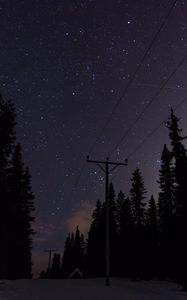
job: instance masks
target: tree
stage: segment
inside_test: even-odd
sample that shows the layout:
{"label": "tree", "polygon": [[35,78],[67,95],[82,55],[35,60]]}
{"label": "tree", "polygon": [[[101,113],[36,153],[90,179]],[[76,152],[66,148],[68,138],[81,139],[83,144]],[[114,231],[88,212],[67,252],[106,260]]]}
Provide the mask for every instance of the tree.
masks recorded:
{"label": "tree", "polygon": [[34,209],[33,200],[34,198],[31,187],[29,170],[24,165],[22,161],[21,148],[19,144],[15,146],[16,135],[15,131],[16,119],[15,109],[11,101],[4,101],[0,95],[0,241],[1,245],[0,250],[0,278],[14,279],[19,278],[30,278],[32,275],[32,263],[31,259],[32,239],[33,232],[32,227],[32,223],[34,220],[32,213]]}
{"label": "tree", "polygon": [[[117,225],[117,221],[116,216],[117,218],[117,213],[115,197],[115,193],[113,183],[110,183],[109,188],[109,235],[110,255],[110,270],[111,276],[117,276],[118,274],[118,270],[116,262],[118,254],[118,238]],[[104,204],[104,210],[105,208],[104,215],[106,219],[106,213],[105,202]]]}
{"label": "tree", "polygon": [[186,196],[187,194],[186,176],[187,172],[187,155],[186,150],[182,142],[186,137],[181,137],[182,129],[180,129],[178,124],[179,120],[175,115],[173,111],[173,109],[171,109],[171,113],[170,118],[167,124],[167,126],[169,129],[169,136],[171,141],[172,151],[171,150],[172,157],[174,161],[175,183],[175,188],[176,186],[175,193],[176,193],[175,198],[174,208],[176,216],[185,217],[187,206]]}
{"label": "tree", "polygon": [[103,277],[105,274],[105,217],[104,210],[103,206],[99,200],[98,200],[96,204],[96,207],[92,215],[92,221],[88,235],[86,251],[85,260],[85,274],[84,272],[85,277]]}
{"label": "tree", "polygon": [[73,257],[74,269],[79,269],[81,271],[83,270],[84,254],[84,238],[83,233],[81,236],[80,234],[79,227],[77,226],[75,234],[75,237],[73,251]]}
{"label": "tree", "polygon": [[74,235],[73,232],[71,236],[70,233],[66,239],[64,249],[63,257],[62,261],[62,265],[61,270],[62,278],[69,278],[73,270],[73,255],[74,239]]}
{"label": "tree", "polygon": [[13,150],[15,141],[16,139],[15,127],[16,123],[16,118],[15,109],[13,103],[10,101],[4,101],[1,94],[0,95],[0,183],[3,179],[3,172],[7,170],[8,161]]}
{"label": "tree", "polygon": [[118,243],[118,255],[116,261],[117,261],[118,269],[118,276],[124,277],[128,277],[132,275],[131,269],[133,256],[132,258],[132,251],[133,229],[133,224],[131,208],[131,207],[129,199],[128,197],[127,199],[122,191],[120,191],[117,198],[117,205],[116,203],[117,210],[117,214],[118,234],[119,238]]}
{"label": "tree", "polygon": [[[50,278],[55,278],[57,279],[61,277],[61,257],[59,253],[54,253],[53,260],[52,259],[52,264],[50,272]],[[44,275],[45,277],[45,274]]]}
{"label": "tree", "polygon": [[173,109],[171,109],[171,113],[167,126],[169,130],[169,135],[171,142],[172,152],[171,150],[173,160],[175,177],[175,189],[174,218],[173,233],[174,241],[173,245],[176,256],[173,260],[173,267],[174,271],[186,287],[187,289],[187,261],[186,257],[187,249],[187,245],[185,237],[186,236],[187,220],[187,186],[186,182],[187,174],[187,155],[186,150],[183,144],[183,140],[186,138],[182,136],[182,129],[179,128],[179,119],[175,115]]}
{"label": "tree", "polygon": [[16,139],[15,128],[16,123],[15,118],[16,120],[15,110],[13,105],[11,101],[5,102],[0,94],[0,241],[1,245],[0,250],[0,278],[6,278],[9,267],[7,265],[8,260],[6,259],[10,250],[10,243],[9,236],[7,236],[7,232],[9,225],[9,221],[8,223],[9,218],[8,195],[8,184],[7,180],[8,166],[11,155],[13,151],[15,139]]}
{"label": "tree", "polygon": [[[25,167],[22,161],[22,157],[21,148],[20,144],[17,144],[14,152],[11,164],[9,170],[8,182],[9,190],[8,204],[10,215],[9,223],[10,233],[10,238],[12,235],[11,253],[12,259],[10,275],[13,278],[32,278],[32,256],[31,252],[32,248],[32,237],[34,233],[32,227],[32,223],[34,220],[32,213],[34,210],[34,206],[33,202],[34,198],[31,188],[30,177],[29,169]],[[9,258],[9,262],[11,261]]]}
{"label": "tree", "polygon": [[141,278],[139,277],[145,276],[144,264],[145,258],[146,260],[145,253],[145,204],[144,199],[145,201],[145,195],[146,191],[145,191],[143,178],[140,172],[139,168],[136,168],[132,175],[131,181],[130,198],[131,207],[133,220],[134,229],[133,233],[132,250],[132,254],[133,258],[132,263],[132,271],[134,279]]}
{"label": "tree", "polygon": [[80,269],[78,270],[83,271],[84,265],[84,258],[85,248],[84,235],[80,234],[79,227],[77,226],[75,234],[73,233],[66,238],[62,263],[62,268],[61,272],[62,274],[62,278],[69,278],[72,273],[75,269]]}
{"label": "tree", "polygon": [[171,268],[173,268],[173,264],[171,263],[173,259],[173,229],[173,216],[175,197],[175,179],[173,167],[172,162],[172,154],[168,149],[166,145],[164,146],[161,158],[161,167],[159,173],[159,181],[160,189],[158,203],[159,228],[160,236],[159,240],[160,248],[159,246],[160,260],[160,265],[161,277],[165,277],[171,274]]}
{"label": "tree", "polygon": [[137,167],[133,173],[131,180],[131,184],[130,197],[131,205],[133,220],[135,228],[141,228],[145,223],[145,204],[144,199],[145,201],[145,195],[146,191],[145,191],[143,178],[138,167]]}
{"label": "tree", "polygon": [[158,228],[157,213],[157,209],[154,197],[152,195],[149,201],[148,206],[146,217],[146,243],[145,241],[146,248],[145,246],[146,254],[146,259],[145,263],[146,275],[147,279],[151,279],[150,278],[158,275]]}
{"label": "tree", "polygon": [[173,215],[174,197],[175,188],[174,187],[174,174],[171,162],[172,156],[166,145],[164,145],[164,146],[161,158],[161,168],[159,172],[160,177],[158,182],[160,186],[159,198],[158,202],[159,216],[159,220],[160,230],[163,232],[168,231],[170,228]]}

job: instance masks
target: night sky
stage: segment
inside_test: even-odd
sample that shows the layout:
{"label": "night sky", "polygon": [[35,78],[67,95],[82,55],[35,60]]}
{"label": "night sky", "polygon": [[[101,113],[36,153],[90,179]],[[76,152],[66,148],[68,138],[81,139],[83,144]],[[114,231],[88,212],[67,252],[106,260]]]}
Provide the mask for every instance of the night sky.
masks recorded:
{"label": "night sky", "polygon": [[[168,130],[159,124],[166,120],[171,106],[176,107],[187,95],[187,58],[178,66],[187,53],[187,2],[179,0],[167,20],[166,17],[174,2],[170,0],[62,0],[0,0],[0,91],[5,99],[12,99],[16,106],[18,121],[17,136],[22,145],[25,164],[29,166],[31,172],[33,189],[35,196],[36,217],[35,228],[37,233],[34,239],[34,259],[39,268],[46,262],[47,254],[42,251],[51,247],[62,252],[65,236],[79,224],[82,232],[87,232],[90,215],[97,199],[104,199],[104,175],[97,166],[85,163],[87,153],[93,159],[105,159],[108,154],[111,160],[123,161],[129,157],[128,167],[121,167],[111,176],[117,193],[121,189],[128,194],[129,180],[134,169],[139,166],[144,177],[148,197],[153,193],[156,199],[158,191],[158,172],[160,165],[160,154],[164,143],[168,143]],[[165,24],[156,39],[131,85],[127,90],[126,87],[156,33],[165,19]],[[177,108],[177,115],[181,117],[181,126],[187,136],[187,100]],[[174,70],[176,71],[163,88],[162,87]],[[117,109],[113,110],[117,102]]]}

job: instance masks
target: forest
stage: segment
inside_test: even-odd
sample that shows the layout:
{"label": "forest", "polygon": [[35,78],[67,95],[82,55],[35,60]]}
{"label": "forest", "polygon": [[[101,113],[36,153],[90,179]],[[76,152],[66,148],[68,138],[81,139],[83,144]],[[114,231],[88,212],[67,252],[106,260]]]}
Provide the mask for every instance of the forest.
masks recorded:
{"label": "forest", "polygon": [[[110,272],[112,277],[129,278],[135,281],[143,279],[148,280],[153,278],[177,280],[186,290],[187,286],[187,261],[186,257],[187,249],[186,237],[187,219],[187,154],[184,144],[185,138],[179,125],[179,120],[172,108],[166,125],[168,129],[170,145],[163,145],[159,175],[159,193],[157,199],[152,195],[148,200],[146,196],[147,192],[140,168],[135,169],[130,180],[132,184],[128,195],[122,191],[116,192],[112,181],[109,186],[109,203]],[[34,219],[33,215],[34,209],[34,200],[29,169],[23,163],[21,146],[16,140],[16,115],[14,106],[11,101],[4,101],[1,95],[0,100],[0,204],[0,239],[1,243],[0,252],[0,279],[32,278],[32,241],[34,233],[32,226]],[[105,277],[105,228],[106,206],[105,201],[98,200],[92,215],[92,220],[88,234],[86,238],[81,234],[78,225],[75,232],[68,235],[65,242],[63,256],[59,253],[54,254],[51,266],[40,273],[40,278],[73,278],[77,277],[90,278]]]}
{"label": "forest", "polygon": [[[148,200],[146,196],[147,192],[144,182],[144,179],[139,168],[134,169],[131,179],[131,187],[128,195],[122,191],[116,192],[113,184],[110,182],[109,191],[109,217],[110,239],[110,271],[112,277],[129,278],[135,281],[143,279],[148,280],[154,278],[163,279],[170,279],[179,282],[185,290],[187,287],[187,262],[186,258],[187,248],[186,238],[187,218],[187,186],[186,182],[187,174],[187,153],[184,144],[185,138],[179,125],[179,120],[171,107],[170,115],[165,125],[168,129],[170,145],[163,145],[159,175],[159,193],[157,198],[152,195]],[[77,227],[75,233],[71,233],[67,236],[62,257],[58,252],[54,254],[51,267],[46,270],[41,272],[40,278],[69,278],[74,277],[93,278],[105,276],[105,228],[106,206],[105,202],[98,200],[92,215],[92,220],[86,240]]]}
{"label": "forest", "polygon": [[32,192],[31,179],[28,167],[24,165],[22,157],[22,150],[21,146],[16,139],[16,115],[14,106],[11,101],[5,101],[0,94],[0,245],[0,279],[9,279],[32,278],[32,239],[34,232],[32,227],[34,206],[34,196]]}

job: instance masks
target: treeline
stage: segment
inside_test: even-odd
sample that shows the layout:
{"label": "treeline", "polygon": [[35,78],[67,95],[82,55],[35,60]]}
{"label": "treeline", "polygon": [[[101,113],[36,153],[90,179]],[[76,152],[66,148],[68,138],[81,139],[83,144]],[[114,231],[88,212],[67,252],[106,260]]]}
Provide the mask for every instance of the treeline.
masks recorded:
{"label": "treeline", "polygon": [[[78,226],[77,227],[75,233],[69,234],[67,238],[66,238],[64,250],[63,259],[62,259],[60,254],[59,253],[55,253],[53,257],[51,268],[41,272],[40,277],[41,278],[69,278],[79,276],[77,277],[82,277],[85,263],[85,250],[86,246],[84,238],[84,235],[80,233]],[[75,275],[74,273],[75,270]]]}
{"label": "treeline", "polygon": [[23,163],[22,156],[22,152],[20,144],[16,143],[16,133],[15,129],[16,123],[16,115],[13,103],[10,101],[4,101],[0,94],[0,279],[7,279],[28,278],[32,278],[32,259],[31,255],[32,245],[32,236],[33,234],[32,223],[34,219],[32,213],[34,209],[33,200],[34,198],[31,187],[29,170]]}
{"label": "treeline", "polygon": [[[187,243],[186,239],[187,231],[187,154],[183,142],[182,130],[179,127],[179,120],[171,109],[171,115],[166,125],[169,130],[170,145],[170,149],[164,145],[161,157],[161,162],[158,182],[160,190],[156,201],[152,195],[150,199],[146,199],[146,191],[143,178],[138,167],[133,173],[131,179],[131,188],[128,196],[121,191],[116,195],[112,182],[109,188],[109,212],[110,234],[110,254],[111,276],[120,277],[130,277],[134,280],[143,279],[159,278],[164,279],[168,278],[177,280],[185,287],[187,287]],[[105,216],[106,209],[105,202],[97,201],[96,207],[93,213],[92,220],[86,244],[77,227],[75,238],[74,234],[67,236],[62,262],[59,254],[55,254],[51,270],[50,277],[57,278],[54,270],[55,262],[58,262],[58,278],[71,278],[73,270],[78,269],[82,272],[83,277],[105,277]]]}

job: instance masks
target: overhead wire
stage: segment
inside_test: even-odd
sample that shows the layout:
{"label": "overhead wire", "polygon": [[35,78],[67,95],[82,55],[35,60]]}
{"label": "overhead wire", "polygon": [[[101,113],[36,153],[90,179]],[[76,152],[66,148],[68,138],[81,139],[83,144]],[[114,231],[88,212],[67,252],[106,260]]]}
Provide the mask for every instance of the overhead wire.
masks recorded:
{"label": "overhead wire", "polygon": [[114,152],[122,143],[126,138],[131,131],[142,117],[148,109],[158,97],[164,89],[165,88],[167,84],[170,80],[176,73],[181,66],[182,66],[184,62],[187,58],[187,53],[180,61],[177,65],[176,67],[170,74],[163,84],[161,85],[159,89],[154,95],[145,107],[140,113],[135,120],[132,125],[130,125],[128,129],[125,131],[124,135],[123,135],[115,146],[110,153],[110,155],[114,153]]}
{"label": "overhead wire", "polygon": [[[163,125],[167,123],[168,120],[164,119],[166,120],[164,120],[160,123],[152,130],[150,132],[135,148],[134,150],[127,155],[127,160],[131,159],[129,158],[131,157],[149,140]],[[187,100],[187,97],[183,98],[176,106],[174,106],[173,110],[174,112],[178,110]],[[120,171],[116,171],[115,175],[112,177],[115,178],[117,174]]]}
{"label": "overhead wire", "polygon": [[[127,156],[129,158],[141,148],[145,142],[155,134],[162,125],[166,124],[167,120],[162,121],[157,127],[156,127],[151,131],[147,137],[145,137],[143,141]],[[174,112],[178,110],[187,100],[187,97],[184,98],[173,108]]]}
{"label": "overhead wire", "polygon": [[[178,2],[178,0],[173,1],[173,2],[166,15],[159,27],[159,28],[154,35],[145,52],[131,77],[130,78],[122,94],[119,98],[117,102],[115,104],[104,125],[100,131],[98,135],[88,151],[88,155],[90,155],[94,148],[97,143],[103,134],[106,128],[110,122],[113,116],[120,104],[133,82],[136,78],[137,73],[138,73],[151,49],[158,37],[161,32],[165,26],[167,22]],[[72,190],[71,197],[72,197],[75,190],[76,190],[82,176],[86,165],[86,159],[83,163],[79,173],[77,177],[77,179]]]}
{"label": "overhead wire", "polygon": [[89,156],[91,153],[100,139],[111,120],[113,116],[120,104],[133,82],[136,78],[136,76],[143,64],[147,57],[147,56],[162,30],[165,26],[166,25],[168,20],[172,13],[178,2],[178,0],[174,0],[172,4],[167,13],[159,28],[154,35],[146,50],[136,68],[134,72],[130,78],[122,94],[117,101],[114,106],[106,121],[103,126],[95,140],[92,144],[88,152]]}

